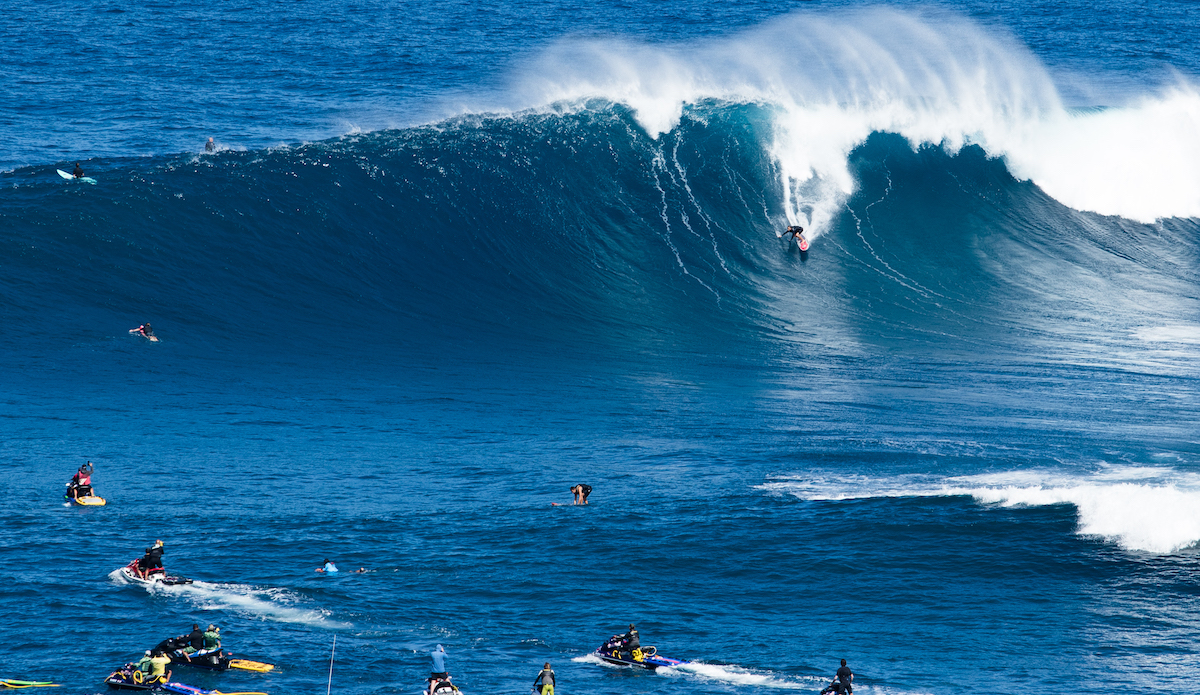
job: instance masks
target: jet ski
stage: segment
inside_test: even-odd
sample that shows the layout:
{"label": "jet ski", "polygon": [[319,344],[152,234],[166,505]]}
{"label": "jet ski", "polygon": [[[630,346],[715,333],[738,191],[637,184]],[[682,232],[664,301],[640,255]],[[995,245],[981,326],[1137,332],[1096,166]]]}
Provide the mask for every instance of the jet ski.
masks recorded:
{"label": "jet ski", "polygon": [[272,664],[249,660],[232,658],[234,654],[219,647],[209,650],[202,650],[187,654],[182,651],[189,643],[186,635],[175,638],[168,638],[156,645],[152,651],[156,650],[164,652],[171,660],[172,664],[188,666],[210,670],[223,671],[230,669],[248,670],[265,673],[270,671],[276,667]]}
{"label": "jet ski", "polygon": [[461,691],[452,683],[449,676],[445,678],[439,679],[430,683],[430,687],[426,691],[427,695],[460,695]]}
{"label": "jet ski", "polygon": [[95,495],[91,485],[79,485],[73,480],[66,484],[68,489],[63,498],[76,505],[83,506],[102,506],[106,505],[106,499]]}
{"label": "jet ski", "polygon": [[136,669],[133,664],[127,664],[124,668],[115,671],[106,678],[105,682],[110,688],[120,690],[127,690],[148,691],[156,688],[158,684],[144,683],[145,676],[143,672]]}
{"label": "jet ski", "polygon": [[659,656],[655,646],[644,647],[632,653],[624,649],[624,635],[615,635],[594,652],[600,659],[611,664],[641,668],[652,670],[662,667],[673,667],[689,663],[690,662]]}
{"label": "jet ski", "polygon": [[148,572],[146,577],[142,577],[137,570],[140,558],[134,560],[126,566],[121,568],[120,572],[125,579],[130,582],[143,585],[151,585],[157,583],[165,585],[172,585],[193,584],[192,579],[177,576],[168,576],[163,568],[153,568]]}

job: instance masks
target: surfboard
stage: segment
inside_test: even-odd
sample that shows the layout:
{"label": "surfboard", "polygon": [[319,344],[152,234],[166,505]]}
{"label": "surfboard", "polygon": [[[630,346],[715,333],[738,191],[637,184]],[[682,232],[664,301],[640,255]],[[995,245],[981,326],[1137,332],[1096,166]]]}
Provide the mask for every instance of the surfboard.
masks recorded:
{"label": "surfboard", "polygon": [[73,181],[77,180],[83,182],[93,184],[97,183],[96,179],[86,176],[78,178],[75,177],[71,174],[62,170],[55,169],[62,178]]}
{"label": "surfboard", "polygon": [[94,496],[84,496],[76,498],[65,497],[76,505],[85,506],[106,506],[106,500],[101,497],[92,495]]}
{"label": "surfboard", "polygon": [[152,342],[159,342],[159,338],[156,336],[145,336],[140,330],[136,329],[131,329],[128,333],[141,336]]}
{"label": "surfboard", "polygon": [[228,662],[230,668],[260,672],[270,672],[274,667],[274,665],[260,662],[242,659],[232,659]]}
{"label": "surfboard", "polygon": [[803,252],[807,252],[809,247],[808,241],[801,236],[796,237],[799,250]]}

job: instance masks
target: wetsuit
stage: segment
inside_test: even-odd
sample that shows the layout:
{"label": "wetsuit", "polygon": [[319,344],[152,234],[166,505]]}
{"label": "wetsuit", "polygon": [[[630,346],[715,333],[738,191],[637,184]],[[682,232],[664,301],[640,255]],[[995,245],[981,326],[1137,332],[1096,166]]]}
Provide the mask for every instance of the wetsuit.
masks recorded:
{"label": "wetsuit", "polygon": [[76,178],[83,178],[85,174],[79,165],[77,164],[74,169],[72,175]]}
{"label": "wetsuit", "polygon": [[139,565],[142,569],[147,570],[162,569],[162,556],[165,549],[161,546],[146,549],[145,556],[139,561]]}
{"label": "wetsuit", "polygon": [[541,683],[540,695],[553,695],[555,683],[555,675],[552,669],[546,668],[541,671],[533,685],[535,689]]}
{"label": "wetsuit", "polygon": [[851,670],[848,666],[843,665],[837,670],[836,675],[838,681],[842,686],[845,693],[852,693],[852,686],[853,674]]}
{"label": "wetsuit", "polygon": [[581,484],[579,486],[581,493],[581,502],[585,504],[587,503],[587,499],[591,492],[593,488],[589,485]]}
{"label": "wetsuit", "polygon": [[635,628],[623,636],[625,650],[630,653],[630,658],[632,658],[632,653],[636,650],[640,650],[640,640],[638,632]]}

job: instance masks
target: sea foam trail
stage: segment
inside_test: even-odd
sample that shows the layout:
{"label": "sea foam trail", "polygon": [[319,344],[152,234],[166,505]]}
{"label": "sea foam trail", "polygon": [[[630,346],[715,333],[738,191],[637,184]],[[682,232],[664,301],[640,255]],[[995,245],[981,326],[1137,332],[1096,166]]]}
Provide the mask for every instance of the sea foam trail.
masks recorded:
{"label": "sea foam trail", "polygon": [[572,40],[551,47],[514,81],[512,109],[583,103],[595,98],[626,104],[635,111],[638,122],[653,137],[669,131],[682,119],[686,105],[711,100],[763,103],[774,107],[776,132],[770,151],[778,164],[789,220],[808,224],[819,235],[855,188],[846,157],[873,132],[899,133],[916,145],[933,143],[954,152],[966,144],[978,144],[992,157],[1003,157],[1015,177],[1030,180],[1068,207],[1140,220],[1200,216],[1200,90],[1185,81],[1132,100],[1079,111],[1066,108],[1048,71],[1028,49],[1002,31],[953,16],[876,9],[835,13],[801,12],[740,34],[676,45],[648,45],[622,39]]}
{"label": "sea foam trail", "polygon": [[[304,599],[284,589],[255,587],[241,584],[218,584],[200,581],[196,581],[191,584],[171,585],[152,584],[146,587],[148,593],[184,598],[201,610],[228,610],[270,621],[334,628],[349,628],[349,624],[329,620],[330,611],[296,605]],[[109,575],[113,580],[128,583],[117,569]]]}
{"label": "sea foam trail", "polygon": [[[688,677],[711,681],[717,681],[741,685],[769,688],[799,690],[819,689],[820,685],[814,686],[817,680],[805,682],[785,679],[771,674],[755,672],[736,666],[693,662],[677,667],[663,667],[655,670],[659,675],[670,677]],[[593,653],[571,659],[579,663],[591,663],[614,668],[627,668],[629,667],[606,663]]]}
{"label": "sea foam trail", "polygon": [[936,479],[926,476],[874,479],[866,477],[782,478],[760,485],[759,489],[809,500],[830,500],[893,497],[970,496],[982,503],[1008,507],[1071,504],[1077,509],[1079,535],[1103,537],[1129,550],[1166,554],[1200,544],[1200,475],[1164,468],[1132,467],[1107,467],[1089,474],[1039,470],[1018,471]]}

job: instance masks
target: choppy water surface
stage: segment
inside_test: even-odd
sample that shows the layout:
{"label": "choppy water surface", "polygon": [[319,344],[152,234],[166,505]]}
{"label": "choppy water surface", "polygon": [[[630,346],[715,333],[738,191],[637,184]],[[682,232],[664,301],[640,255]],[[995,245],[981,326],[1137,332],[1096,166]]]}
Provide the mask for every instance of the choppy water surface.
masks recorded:
{"label": "choppy water surface", "polygon": [[[0,74],[0,435],[1,678],[55,680],[64,694],[102,692],[109,671],[195,623],[217,623],[235,655],[278,665],[270,675],[175,668],[175,681],[230,692],[419,693],[436,643],[464,693],[525,692],[545,660],[558,671],[560,694],[817,692],[846,657],[860,693],[1026,693],[1053,681],[1056,692],[1188,691],[1197,677],[1196,546],[1200,539],[1200,282],[1200,135],[1194,17],[1182,2],[1110,11],[1090,5],[701,4],[682,2],[593,5],[363,3],[334,6],[29,5],[0,19],[8,70]],[[632,621],[661,653],[692,665],[639,674],[601,664],[589,652]],[[114,573],[156,539],[165,540],[167,569],[196,583],[147,591]],[[66,507],[62,485],[88,459],[106,508]],[[806,257],[776,236],[788,224],[803,224],[813,245]],[[78,161],[99,183],[64,182],[53,171]],[[586,509],[568,505],[575,482],[596,488]],[[163,340],[153,345],[126,332],[148,320]],[[326,557],[357,573],[314,573]]]}

